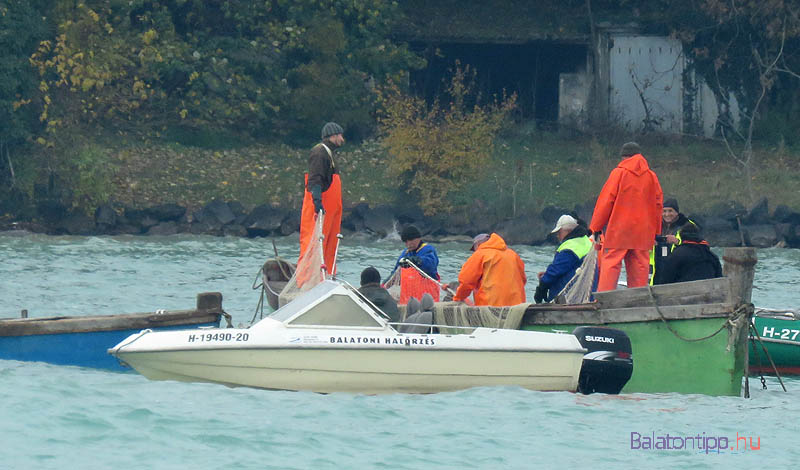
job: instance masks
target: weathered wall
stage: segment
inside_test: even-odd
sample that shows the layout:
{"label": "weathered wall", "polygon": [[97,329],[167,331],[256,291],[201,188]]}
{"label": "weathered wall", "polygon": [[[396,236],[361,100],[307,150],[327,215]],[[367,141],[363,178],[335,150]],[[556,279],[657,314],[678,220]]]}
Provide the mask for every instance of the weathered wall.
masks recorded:
{"label": "weathered wall", "polygon": [[609,109],[610,119],[617,120],[619,124],[633,131],[647,130],[671,133],[681,133],[683,129],[683,79],[684,61],[681,42],[665,37],[626,35],[612,35],[613,44],[609,51],[610,84]]}

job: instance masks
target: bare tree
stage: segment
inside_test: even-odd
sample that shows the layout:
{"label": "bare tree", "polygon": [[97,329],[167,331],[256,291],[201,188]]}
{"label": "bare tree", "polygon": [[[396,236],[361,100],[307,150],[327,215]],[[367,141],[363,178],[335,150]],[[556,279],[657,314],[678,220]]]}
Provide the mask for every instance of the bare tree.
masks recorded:
{"label": "bare tree", "polygon": [[[728,154],[740,167],[744,178],[748,198],[751,203],[755,200],[753,184],[754,169],[756,165],[756,160],[753,148],[753,135],[765,99],[776,82],[779,74],[786,74],[796,78],[800,76],[789,68],[784,60],[784,49],[786,42],[785,22],[784,29],[781,34],[779,46],[771,55],[767,49],[761,50],[756,42],[751,44],[751,52],[753,63],[757,68],[759,88],[754,95],[750,105],[740,109],[739,114],[740,119],[738,123],[731,114],[730,110],[732,106],[730,94],[717,93],[721,108],[717,123]],[[717,84],[718,90],[725,90],[717,77]]]}

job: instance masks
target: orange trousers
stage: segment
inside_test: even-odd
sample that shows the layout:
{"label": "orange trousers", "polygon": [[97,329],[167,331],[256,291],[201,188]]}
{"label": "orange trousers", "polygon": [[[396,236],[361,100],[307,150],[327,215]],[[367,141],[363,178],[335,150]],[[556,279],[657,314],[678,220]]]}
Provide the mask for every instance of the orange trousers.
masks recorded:
{"label": "orange trousers", "polygon": [[[325,213],[323,224],[323,247],[325,266],[328,274],[334,274],[335,268],[335,254],[338,241],[337,235],[340,231],[342,212],[342,196],[341,181],[338,174],[334,174],[332,183],[328,189],[321,194]],[[300,264],[308,248],[309,243],[317,243],[317,240],[311,240],[316,222],[316,216],[311,193],[306,189],[302,206],[300,230],[300,254],[298,265]],[[307,183],[308,176],[306,173],[305,179]]]}
{"label": "orange trousers", "polygon": [[646,286],[648,284],[649,264],[649,250],[639,250],[616,248],[603,248],[599,255],[599,275],[597,291],[607,291],[616,289],[624,259],[627,277],[627,285],[629,288]]}

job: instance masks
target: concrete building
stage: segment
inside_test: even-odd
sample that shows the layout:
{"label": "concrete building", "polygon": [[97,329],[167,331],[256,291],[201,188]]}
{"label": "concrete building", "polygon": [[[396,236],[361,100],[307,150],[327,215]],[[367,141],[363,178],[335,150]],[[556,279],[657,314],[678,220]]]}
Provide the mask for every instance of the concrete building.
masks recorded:
{"label": "concrete building", "polygon": [[[534,119],[541,125],[567,126],[585,130],[591,127],[618,126],[634,132],[656,132],[672,134],[714,135],[719,108],[713,93],[693,71],[679,40],[665,36],[645,34],[635,23],[616,24],[608,22],[596,24],[596,39],[592,40],[586,17],[564,15],[564,9],[551,6],[549,11],[541,2],[469,2],[408,0],[405,7],[412,21],[397,33],[427,60],[427,68],[410,73],[410,86],[420,95],[432,99],[441,93],[443,79],[456,61],[475,70],[481,91],[485,94],[518,93],[518,111],[523,119]],[[737,113],[733,99],[732,114]]]}

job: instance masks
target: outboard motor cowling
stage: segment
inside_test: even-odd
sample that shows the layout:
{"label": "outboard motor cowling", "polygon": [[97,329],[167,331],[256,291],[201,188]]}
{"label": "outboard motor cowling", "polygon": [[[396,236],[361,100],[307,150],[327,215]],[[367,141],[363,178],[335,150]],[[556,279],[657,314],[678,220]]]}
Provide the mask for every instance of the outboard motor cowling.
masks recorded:
{"label": "outboard motor cowling", "polygon": [[584,356],[578,384],[578,391],[585,394],[598,393],[618,394],[631,377],[633,369],[633,362],[631,344],[630,340],[626,333],[620,330],[606,327],[594,327],[582,326],[576,328],[573,332],[583,347],[589,351]]}

